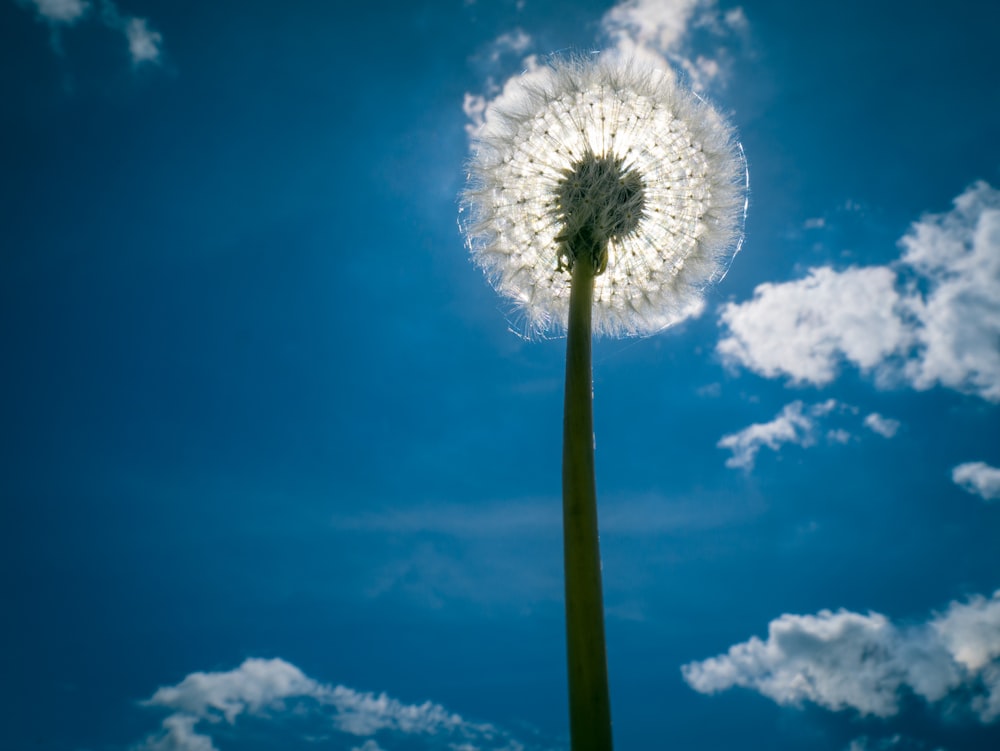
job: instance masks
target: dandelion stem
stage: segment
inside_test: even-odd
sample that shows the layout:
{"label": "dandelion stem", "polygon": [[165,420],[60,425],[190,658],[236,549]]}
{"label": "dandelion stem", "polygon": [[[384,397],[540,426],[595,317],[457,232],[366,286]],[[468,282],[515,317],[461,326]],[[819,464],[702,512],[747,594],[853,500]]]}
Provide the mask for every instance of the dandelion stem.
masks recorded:
{"label": "dandelion stem", "polygon": [[612,740],[605,640],[595,481],[591,347],[592,307],[595,269],[588,253],[580,253],[573,264],[569,312],[564,413],[563,487],[564,555],[571,751],[612,751]]}

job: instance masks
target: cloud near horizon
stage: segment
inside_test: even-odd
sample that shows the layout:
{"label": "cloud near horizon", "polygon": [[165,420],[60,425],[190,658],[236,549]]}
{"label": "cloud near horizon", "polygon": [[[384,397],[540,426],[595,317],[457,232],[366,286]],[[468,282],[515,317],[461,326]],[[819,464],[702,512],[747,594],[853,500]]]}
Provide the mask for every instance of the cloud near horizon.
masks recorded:
{"label": "cloud near horizon", "polygon": [[827,266],[810,269],[805,278],[785,283],[765,283],[757,287],[751,300],[724,305],[719,316],[725,331],[716,348],[725,363],[742,366],[768,378],[786,377],[793,384],[825,385],[834,380],[845,362],[872,376],[880,387],[903,383],[922,391],[938,385],[1000,403],[1000,223],[1000,192],[981,180],[954,199],[954,207],[948,213],[924,215],[898,242],[903,252],[898,262],[888,266],[851,267],[841,272]]}
{"label": "cloud near horizon", "polygon": [[944,611],[915,626],[897,625],[881,614],[823,610],[814,615],[783,615],[769,623],[767,639],[755,637],[733,646],[725,654],[684,665],[681,669],[684,680],[699,693],[711,694],[738,686],[753,690],[781,705],[801,706],[806,700],[831,711],[852,709],[863,715],[889,717],[899,713],[902,695],[911,693],[931,705],[948,699],[948,708],[961,707],[985,725],[1000,716],[1000,589],[989,598],[976,594],[964,602],[952,601]]}
{"label": "cloud near horizon", "polygon": [[405,704],[382,693],[359,692],[341,685],[333,686],[320,683],[308,677],[297,667],[279,658],[269,659],[249,658],[234,670],[219,672],[193,672],[176,685],[161,687],[142,706],[165,708],[173,712],[162,721],[162,729],[134,747],[134,751],[217,751],[211,736],[197,730],[198,725],[212,726],[223,722],[232,727],[243,717],[266,718],[276,722],[289,717],[314,717],[321,722],[325,729],[368,740],[357,747],[366,751],[377,749],[376,735],[402,736],[423,741],[426,748],[455,748],[467,743],[482,751],[526,748],[492,725],[472,723],[434,703]]}

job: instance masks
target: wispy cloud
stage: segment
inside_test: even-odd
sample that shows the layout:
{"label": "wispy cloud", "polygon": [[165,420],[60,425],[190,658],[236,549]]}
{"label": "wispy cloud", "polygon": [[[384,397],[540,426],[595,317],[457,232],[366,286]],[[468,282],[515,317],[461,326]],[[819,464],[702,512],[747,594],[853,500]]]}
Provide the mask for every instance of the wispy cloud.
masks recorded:
{"label": "wispy cloud", "polygon": [[797,705],[807,701],[830,710],[854,709],[863,715],[889,717],[899,712],[901,692],[906,690],[932,704],[948,699],[950,706],[961,706],[985,724],[1000,716],[1000,590],[989,598],[977,595],[964,602],[952,601],[943,614],[936,614],[918,625],[897,625],[879,613],[823,610],[814,615],[783,615],[770,623],[766,640],[754,637],[713,658],[689,663],[681,668],[686,683],[706,695],[738,686],[752,689],[782,705]]}
{"label": "wispy cloud", "polygon": [[[96,15],[96,20],[103,25],[120,32],[124,35],[132,63],[136,66],[152,63],[157,64],[161,62],[163,38],[161,34],[151,28],[147,19],[123,14],[112,0],[100,0],[100,13]],[[84,19],[92,5],[86,0],[28,0],[26,4],[34,9],[38,18],[53,26],[53,45],[58,53],[61,48],[58,39],[58,31],[60,27],[72,26]]]}
{"label": "wispy cloud", "polygon": [[130,18],[125,26],[125,33],[128,41],[130,53],[134,64],[151,63],[158,63],[161,57],[162,35],[158,32],[151,30],[146,19],[138,18]]}
{"label": "wispy cloud", "polygon": [[[759,451],[765,447],[778,452],[785,443],[806,447],[816,445],[821,420],[835,412],[855,414],[857,409],[830,399],[807,407],[800,399],[788,404],[772,420],[762,423],[755,423],[735,433],[724,435],[716,447],[730,450],[733,455],[725,461],[727,467],[748,470],[753,468]],[[827,442],[844,444],[849,442],[852,436],[850,432],[840,426],[826,431],[825,435]]]}
{"label": "wispy cloud", "polygon": [[[693,88],[702,92],[717,83],[725,83],[738,49],[747,43],[750,25],[741,7],[720,11],[717,0],[623,0],[607,11],[600,21],[600,41],[609,53],[648,62],[658,68],[671,71],[679,69],[685,72]],[[534,37],[520,27],[499,35],[472,59],[487,71],[482,92],[466,92],[463,98],[463,110],[469,120],[466,129],[470,136],[475,134],[485,121],[490,106],[504,102],[506,83],[511,76],[533,71],[538,65],[537,56],[529,53],[534,47]]]}
{"label": "wispy cloud", "polygon": [[34,7],[40,17],[50,22],[71,25],[81,19],[89,9],[89,3],[84,0],[30,0],[30,4]]}
{"label": "wispy cloud", "polygon": [[493,62],[497,62],[504,54],[523,55],[532,47],[532,37],[519,27],[508,32],[504,32],[494,39],[488,50],[489,59]]}
{"label": "wispy cloud", "polygon": [[472,723],[436,703],[406,704],[383,693],[360,692],[346,687],[323,684],[308,677],[297,667],[283,660],[250,658],[232,671],[191,673],[176,685],[159,688],[143,705],[168,709],[172,712],[162,723],[162,729],[134,747],[138,751],[216,751],[212,737],[204,732],[223,721],[229,726],[236,726],[243,717],[254,717],[279,722],[284,718],[309,716],[320,719],[327,728],[348,736],[369,739],[357,746],[360,751],[378,751],[377,735],[408,737],[411,743],[421,741],[424,748],[454,748],[466,744],[482,751],[526,747],[493,725]]}
{"label": "wispy cloud", "polygon": [[717,0],[623,0],[605,13],[601,22],[602,34],[619,53],[632,58],[649,60],[660,67],[675,66],[685,71],[695,89],[704,90],[716,82],[725,82],[732,64],[734,46],[745,41],[749,31],[749,23],[741,7],[732,8],[724,12],[719,9]]}
{"label": "wispy cloud", "polygon": [[125,35],[133,65],[137,66],[146,63],[160,63],[162,54],[162,34],[151,29],[146,19],[122,14],[112,0],[101,0],[101,19],[106,26],[121,32]]}
{"label": "wispy cloud", "polygon": [[535,57],[527,54],[533,44],[533,38],[518,26],[512,30],[500,34],[476,54],[472,59],[485,74],[483,89],[480,93],[465,92],[463,99],[463,111],[470,122],[466,126],[467,133],[472,137],[481,127],[485,121],[487,109],[502,93],[504,85],[497,82],[497,77],[501,70],[510,71],[512,64],[517,73],[536,67]]}
{"label": "wispy cloud", "polygon": [[624,0],[607,11],[602,19],[602,27],[611,42],[624,51],[651,50],[660,55],[677,50],[687,34],[697,11],[716,3],[697,0]]}
{"label": "wispy cloud", "polygon": [[981,461],[964,463],[952,468],[952,480],[966,491],[979,496],[987,501],[1000,500],[1000,468],[993,467]]}
{"label": "wispy cloud", "polygon": [[726,330],[716,349],[727,363],[741,365],[769,378],[786,377],[795,383],[827,384],[836,378],[840,365],[845,361],[874,376],[879,384],[906,383],[921,391],[939,385],[1000,403],[1000,351],[995,344],[1000,336],[1000,192],[980,181],[956,198],[951,212],[923,216],[899,242],[903,252],[898,262],[889,266],[852,267],[839,272],[829,267],[813,268],[803,280],[758,286],[751,301],[724,306],[719,317]]}
{"label": "wispy cloud", "polygon": [[[844,751],[926,751],[928,748],[927,744],[915,739],[897,733],[891,736],[880,738],[871,738],[867,736],[862,736],[851,741]],[[944,749],[937,749],[937,751],[944,751]]]}
{"label": "wispy cloud", "polygon": [[891,438],[895,436],[899,429],[901,424],[898,420],[891,418],[887,418],[876,412],[868,415],[864,418],[864,426],[877,434],[887,438]]}
{"label": "wispy cloud", "polygon": [[[516,607],[519,611],[561,602],[564,587],[559,574],[559,541],[561,537],[561,502],[558,496],[510,500],[471,500],[465,503],[426,502],[412,508],[358,509],[331,519],[333,533],[352,542],[344,547],[356,551],[351,582],[359,596],[371,598],[401,598],[435,610],[456,603],[477,603],[491,607]],[[760,514],[764,510],[758,500],[745,498],[736,503],[728,493],[698,493],[691,497],[666,497],[656,492],[623,494],[609,497],[601,528],[616,540],[631,542],[695,530],[718,529]],[[635,580],[622,587],[635,596]],[[625,593],[613,590],[616,597]]]}
{"label": "wispy cloud", "polygon": [[716,445],[720,448],[731,450],[733,454],[726,462],[726,467],[752,469],[758,452],[764,446],[776,451],[785,443],[794,443],[800,445],[809,445],[814,442],[813,433],[814,424],[812,419],[803,413],[804,404],[800,401],[795,401],[785,406],[779,415],[769,422],[752,424],[738,432],[724,436]]}
{"label": "wispy cloud", "polygon": [[198,717],[185,714],[174,714],[164,719],[162,723],[162,731],[149,736],[141,743],[134,747],[132,751],[218,751],[211,737],[195,731],[194,727],[199,721]]}

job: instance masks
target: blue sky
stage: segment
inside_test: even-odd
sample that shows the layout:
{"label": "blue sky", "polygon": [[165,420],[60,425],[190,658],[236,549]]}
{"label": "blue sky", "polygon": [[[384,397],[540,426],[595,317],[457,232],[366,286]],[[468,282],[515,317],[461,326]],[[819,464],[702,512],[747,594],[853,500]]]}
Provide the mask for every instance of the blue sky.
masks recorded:
{"label": "blue sky", "polygon": [[985,2],[802,3],[699,0],[448,2],[390,4],[0,0],[0,352],[0,585],[3,596],[0,715],[9,748],[69,751],[222,751],[252,749],[519,751],[568,748],[561,577],[560,479],[563,340],[524,341],[509,330],[508,310],[470,261],[456,222],[472,132],[506,81],[555,51],[619,48],[662,61],[728,115],[746,151],[751,178],[744,247],[700,314],[652,337],[595,343],[595,422],[612,705],[617,748],[957,751],[1000,746],[1000,280],[1000,83],[994,58],[1000,10]]}

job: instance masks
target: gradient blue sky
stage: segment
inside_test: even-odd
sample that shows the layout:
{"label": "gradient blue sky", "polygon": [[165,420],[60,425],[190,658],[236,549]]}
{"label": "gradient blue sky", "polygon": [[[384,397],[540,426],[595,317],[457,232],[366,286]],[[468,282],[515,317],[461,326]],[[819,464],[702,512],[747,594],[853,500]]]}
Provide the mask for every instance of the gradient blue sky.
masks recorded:
{"label": "gradient blue sky", "polygon": [[620,47],[659,57],[731,117],[750,161],[750,208],[743,250],[699,317],[644,340],[600,340],[595,347],[595,419],[613,714],[618,749],[969,751],[1000,747],[1000,396],[1000,84],[995,54],[1000,5],[984,2],[807,3],[697,0],[333,3],[0,0],[0,593],[0,722],[3,748],[63,751],[221,751],[267,749],[526,751],[567,748],[559,493],[563,341],[525,342],[508,330],[507,310],[469,260],[456,221],[471,128],[505,81],[553,51]]}

